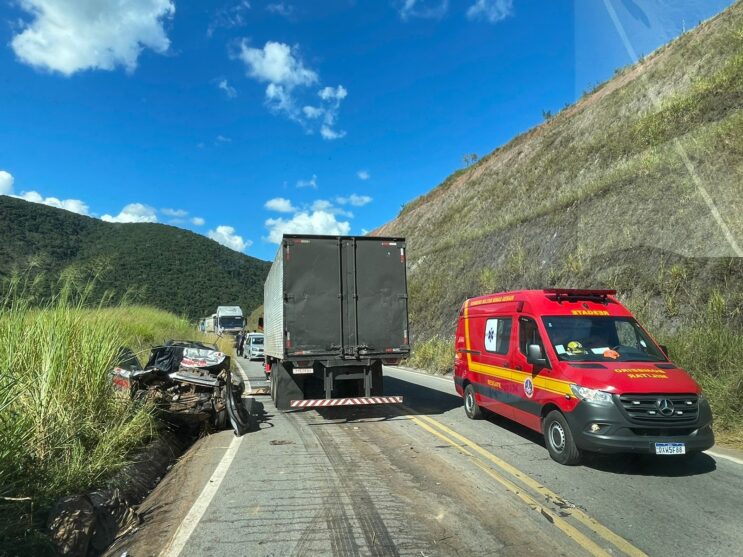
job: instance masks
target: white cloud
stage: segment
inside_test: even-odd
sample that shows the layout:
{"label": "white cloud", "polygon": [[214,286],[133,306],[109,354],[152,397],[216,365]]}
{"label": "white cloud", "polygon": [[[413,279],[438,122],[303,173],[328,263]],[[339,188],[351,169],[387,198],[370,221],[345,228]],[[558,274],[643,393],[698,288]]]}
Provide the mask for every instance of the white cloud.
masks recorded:
{"label": "white cloud", "polygon": [[226,6],[217,11],[207,30],[207,36],[211,37],[217,29],[221,28],[228,29],[242,27],[247,24],[247,20],[246,13],[251,7],[250,3],[246,0],[240,0],[232,4]]}
{"label": "white cloud", "polygon": [[318,73],[305,66],[299,55],[298,48],[279,42],[267,41],[263,48],[252,48],[244,39],[240,45],[240,50],[237,56],[246,66],[248,76],[267,84],[265,91],[265,103],[272,112],[280,113],[298,123],[309,133],[319,132],[324,139],[337,139],[345,136],[346,132],[335,130],[335,124],[341,103],[348,95],[347,89],[341,85],[323,87],[318,92],[321,106],[299,103],[296,98],[304,96],[300,89],[313,85],[319,81]]}
{"label": "white cloud", "polygon": [[157,222],[157,217],[156,210],[149,206],[139,203],[132,203],[125,206],[118,215],[114,216],[105,213],[101,218],[103,221],[115,223],[153,223]]}
{"label": "white cloud", "polygon": [[369,180],[371,176],[370,177],[370,173],[366,170],[360,170],[357,172],[357,176],[360,180],[365,181]]}
{"label": "white cloud", "polygon": [[298,188],[304,188],[308,187],[314,189],[318,189],[317,182],[317,176],[313,174],[312,178],[308,180],[301,179],[297,181],[296,186]]}
{"label": "white cloud", "polygon": [[207,236],[211,239],[229,248],[242,253],[244,250],[252,245],[252,241],[248,240],[244,240],[242,236],[238,235],[233,227],[224,225],[220,225],[214,230],[209,230]]}
{"label": "white cloud", "polygon": [[188,216],[188,211],[181,209],[163,208],[160,212],[164,215],[169,217],[178,218],[183,218]]}
{"label": "white cloud", "polygon": [[0,170],[0,195],[8,195],[12,194],[13,190],[14,178],[10,173],[4,170]]}
{"label": "white cloud", "polygon": [[325,113],[325,109],[312,106],[304,106],[302,110],[305,116],[310,119],[316,119],[320,117]]}
{"label": "white cloud", "polygon": [[226,136],[220,134],[216,136],[215,143],[218,144],[222,144],[231,143],[232,139]]}
{"label": "white cloud", "polygon": [[295,9],[293,5],[283,2],[278,2],[266,5],[266,11],[286,18],[290,18],[294,15]]}
{"label": "white cloud", "polygon": [[274,211],[286,213],[291,213],[297,211],[297,210],[292,204],[290,200],[282,197],[278,197],[268,200],[265,204],[265,208]]}
{"label": "white cloud", "polygon": [[346,131],[337,131],[333,129],[327,125],[323,125],[320,130],[321,135],[324,139],[329,140],[333,140],[341,138],[346,135]]}
{"label": "white cloud", "polygon": [[74,199],[66,199],[62,200],[55,197],[44,197],[36,191],[30,191],[26,192],[23,192],[19,195],[14,195],[14,197],[35,203],[43,204],[49,206],[69,211],[83,215],[89,215],[89,208],[87,204],[80,200]]}
{"label": "white cloud", "polygon": [[328,86],[325,87],[318,92],[319,97],[324,100],[335,100],[339,101],[344,99],[348,93],[346,89],[341,85],[339,85],[335,88]]}
{"label": "white cloud", "polygon": [[365,195],[358,195],[354,193],[347,197],[337,197],[335,201],[341,205],[351,205],[357,207],[361,207],[373,201],[372,197]]}
{"label": "white cloud", "polygon": [[250,76],[258,80],[286,87],[290,89],[299,85],[310,85],[318,81],[318,76],[313,70],[306,68],[297,53],[297,49],[283,43],[270,41],[266,42],[263,48],[250,48],[243,39],[240,49],[239,57],[246,65]]}
{"label": "white cloud", "polygon": [[192,217],[190,221],[192,225],[197,226],[203,226],[205,223],[205,219],[201,217]]}
{"label": "white cloud", "polygon": [[311,206],[311,211],[316,212],[321,211],[336,215],[344,216],[349,218],[353,218],[354,214],[339,207],[335,207],[331,202],[326,200],[321,199],[313,202]]}
{"label": "white cloud", "polygon": [[131,72],[136,68],[138,58],[144,48],[148,48],[161,55],[168,50],[170,43],[163,25],[165,20],[172,17],[175,11],[173,0],[20,0],[19,7],[33,17],[32,21],[24,25],[22,31],[13,37],[11,45],[17,57],[26,64],[46,70],[59,72],[68,76],[80,71],[90,69],[112,70],[119,65]]}
{"label": "white cloud", "polygon": [[499,22],[513,14],[513,0],[477,0],[474,4],[470,6],[466,13],[469,20],[484,20],[493,23]]}
{"label": "white cloud", "polygon": [[237,97],[237,91],[234,87],[230,85],[227,79],[221,79],[218,83],[218,88],[223,91],[228,98],[233,98]]}
{"label": "white cloud", "polygon": [[436,19],[440,19],[444,17],[448,10],[448,0],[403,0],[398,3],[398,9],[401,19],[406,20],[413,18]]}
{"label": "white cloud", "polygon": [[267,240],[273,243],[280,243],[283,234],[313,234],[336,235],[347,235],[350,231],[350,223],[346,221],[338,221],[335,214],[324,210],[317,210],[311,212],[303,211],[296,214],[290,219],[279,218],[266,220],[265,225],[269,232]]}
{"label": "white cloud", "polygon": [[4,170],[0,170],[0,195],[5,195],[30,202],[37,203],[69,211],[83,215],[89,215],[89,206],[81,200],[75,199],[61,199],[54,197],[45,197],[35,191],[25,191],[18,195],[14,195],[14,184],[15,180],[12,174]]}

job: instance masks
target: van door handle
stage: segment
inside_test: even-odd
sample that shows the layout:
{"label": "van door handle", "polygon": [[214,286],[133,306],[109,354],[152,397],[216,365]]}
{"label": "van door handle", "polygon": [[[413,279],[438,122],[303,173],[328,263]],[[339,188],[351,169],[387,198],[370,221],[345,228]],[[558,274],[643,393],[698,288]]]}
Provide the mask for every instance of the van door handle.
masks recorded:
{"label": "van door handle", "polygon": [[514,369],[521,371],[522,369],[522,367],[518,365],[514,367],[516,368]]}

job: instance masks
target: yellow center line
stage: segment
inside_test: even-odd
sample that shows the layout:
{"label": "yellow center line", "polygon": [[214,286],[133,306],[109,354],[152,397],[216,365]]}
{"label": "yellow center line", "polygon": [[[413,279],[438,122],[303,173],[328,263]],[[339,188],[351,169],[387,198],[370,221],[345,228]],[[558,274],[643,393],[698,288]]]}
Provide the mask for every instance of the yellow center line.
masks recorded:
{"label": "yellow center line", "polygon": [[[469,439],[454,431],[431,417],[421,415],[419,417],[473,450],[493,463],[501,469],[556,504],[563,500],[560,496],[521,471]],[[649,557],[644,552],[594,519],[578,508],[571,508],[569,511],[570,515],[590,529],[596,534],[609,542],[626,554],[632,557]]]}
{"label": "yellow center line", "polygon": [[522,500],[527,506],[543,515],[553,524],[571,539],[594,557],[610,557],[611,554],[604,550],[584,534],[561,518],[543,507],[540,503],[515,484],[492,469],[455,441],[423,422],[415,416],[410,416],[412,421],[422,428],[456,448],[471,459],[473,463],[495,480]]}

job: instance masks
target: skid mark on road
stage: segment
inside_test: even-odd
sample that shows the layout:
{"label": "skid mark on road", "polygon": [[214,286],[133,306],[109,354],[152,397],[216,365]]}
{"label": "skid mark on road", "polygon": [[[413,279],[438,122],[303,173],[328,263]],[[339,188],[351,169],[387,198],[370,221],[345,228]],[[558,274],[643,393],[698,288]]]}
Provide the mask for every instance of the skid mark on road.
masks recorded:
{"label": "skid mark on road", "polygon": [[[585,535],[552,512],[546,509],[510,480],[495,471],[486,463],[474,455],[479,455],[495,465],[513,479],[517,480],[554,505],[559,508],[563,501],[561,497],[515,467],[506,462],[476,443],[458,433],[440,422],[428,416],[411,416],[412,421],[425,430],[452,445],[469,458],[481,469],[528,504],[538,510],[551,522],[577,543],[593,555],[609,555],[606,551],[589,539]],[[571,508],[566,514],[573,518],[597,536],[608,542],[630,557],[647,557],[647,554],[588,515],[578,508]]]}
{"label": "skid mark on road", "polygon": [[[298,557],[313,553],[315,538],[325,525],[330,536],[331,551],[334,556],[358,556],[359,552],[354,538],[352,525],[346,512],[342,498],[343,494],[332,472],[321,462],[315,465],[323,471],[323,491],[327,493],[322,499],[322,503],[312,520],[302,533],[292,553]],[[319,445],[303,433],[294,415],[287,413],[288,422],[300,438],[305,449],[309,453],[317,452]]]}
{"label": "skid mark on road", "polygon": [[[359,477],[356,471],[344,459],[337,445],[326,432],[307,427],[301,430],[296,414],[285,414],[291,424],[300,434],[304,431],[303,440],[309,432],[315,439],[330,463],[328,483],[337,494],[347,499],[361,530],[367,548],[371,555],[376,556],[388,555],[393,556],[399,555],[395,543],[371,497],[363,485],[364,479]],[[351,525],[344,511],[342,501],[338,502],[326,511],[327,522],[331,537],[331,545],[340,551],[333,555],[358,555]],[[306,535],[295,548],[295,555],[303,554],[300,549],[307,550]],[[349,552],[349,545],[354,549]]]}

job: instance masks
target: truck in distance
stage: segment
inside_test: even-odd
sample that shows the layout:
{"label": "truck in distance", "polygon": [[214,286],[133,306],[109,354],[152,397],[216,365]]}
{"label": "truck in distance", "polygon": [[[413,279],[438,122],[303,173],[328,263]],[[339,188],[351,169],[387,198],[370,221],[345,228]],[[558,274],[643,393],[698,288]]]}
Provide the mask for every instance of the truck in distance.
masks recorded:
{"label": "truck in distance", "polygon": [[236,334],[242,330],[245,322],[242,310],[239,306],[219,306],[215,315],[214,330],[217,334]]}
{"label": "truck in distance", "polygon": [[264,327],[266,372],[271,378],[271,396],[279,410],[308,407],[400,403],[403,397],[383,395],[383,364],[395,365],[410,354],[405,253],[406,247],[404,238],[334,236],[284,235],[264,286],[264,317],[260,324]]}

